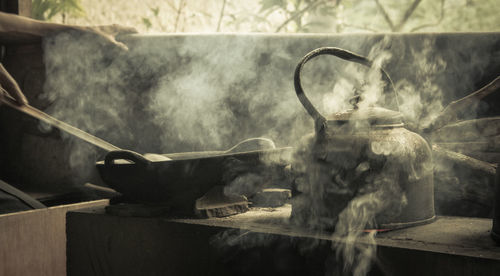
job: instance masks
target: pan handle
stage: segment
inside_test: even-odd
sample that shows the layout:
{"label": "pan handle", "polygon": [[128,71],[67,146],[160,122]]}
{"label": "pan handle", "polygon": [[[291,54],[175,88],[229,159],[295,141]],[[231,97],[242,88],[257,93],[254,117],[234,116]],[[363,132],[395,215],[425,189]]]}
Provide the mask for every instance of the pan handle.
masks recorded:
{"label": "pan handle", "polygon": [[114,164],[117,159],[123,159],[131,161],[138,165],[145,167],[147,167],[151,162],[142,155],[136,152],[128,150],[118,150],[116,151],[112,151],[107,154],[104,161],[105,166],[110,166]]}

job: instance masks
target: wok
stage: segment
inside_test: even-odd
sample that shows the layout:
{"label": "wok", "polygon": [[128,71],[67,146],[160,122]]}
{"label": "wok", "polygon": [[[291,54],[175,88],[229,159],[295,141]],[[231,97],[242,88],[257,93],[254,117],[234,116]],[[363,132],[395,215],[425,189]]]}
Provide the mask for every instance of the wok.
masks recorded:
{"label": "wok", "polygon": [[128,150],[112,151],[107,154],[104,161],[97,162],[96,166],[103,180],[111,187],[132,200],[140,202],[169,204],[173,212],[182,213],[192,213],[195,200],[201,197],[214,186],[227,184],[231,179],[225,179],[228,171],[243,163],[245,168],[258,168],[268,161],[284,166],[292,151],[292,148],[274,148],[239,152],[201,152],[166,154],[162,156],[176,159],[158,161],[152,160],[143,155]]}
{"label": "wok", "polygon": [[0,101],[10,107],[68,133],[107,152],[104,161],[97,162],[96,166],[103,181],[112,188],[121,193],[127,198],[140,202],[155,203],[167,203],[180,211],[192,212],[195,200],[203,195],[213,186],[223,184],[224,174],[232,164],[245,164],[246,168],[258,168],[265,160],[272,161],[276,164],[286,165],[286,160],[291,154],[292,148],[276,148],[271,140],[263,138],[254,138],[243,141],[226,151],[213,151],[164,154],[147,154],[143,155],[129,150],[124,150],[88,133],[54,118],[47,114],[29,105],[19,105],[1,88],[0,93],[4,94]]}

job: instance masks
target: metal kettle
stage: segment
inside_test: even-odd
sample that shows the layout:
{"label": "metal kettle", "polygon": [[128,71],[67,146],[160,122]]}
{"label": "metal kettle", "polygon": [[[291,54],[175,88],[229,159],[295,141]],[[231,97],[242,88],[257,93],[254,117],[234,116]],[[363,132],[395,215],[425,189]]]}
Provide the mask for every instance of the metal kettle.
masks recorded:
{"label": "metal kettle", "polygon": [[[387,229],[401,228],[429,222],[435,218],[434,203],[433,170],[431,150],[426,140],[419,135],[404,128],[403,118],[400,112],[379,107],[355,108],[326,117],[322,116],[306,96],[301,84],[300,74],[305,63],[315,57],[322,55],[331,55],[370,67],[374,64],[366,58],[342,49],[331,47],[323,47],[312,51],[302,58],[295,70],[294,82],[296,93],[300,101],[315,122],[315,132],[304,137],[295,154],[295,161],[292,166],[298,177],[293,186],[292,217],[295,221],[324,228],[334,227],[340,214],[354,199],[365,202],[370,208],[363,210],[371,214],[372,218],[367,221],[366,228]],[[389,75],[381,68],[383,79],[390,81]]]}

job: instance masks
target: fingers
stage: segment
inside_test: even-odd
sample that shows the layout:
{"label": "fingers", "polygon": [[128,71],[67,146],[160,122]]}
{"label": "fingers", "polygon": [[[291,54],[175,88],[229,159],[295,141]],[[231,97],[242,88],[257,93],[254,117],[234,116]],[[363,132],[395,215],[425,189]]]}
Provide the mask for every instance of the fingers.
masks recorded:
{"label": "fingers", "polygon": [[137,33],[137,31],[135,28],[114,24],[110,25],[106,25],[100,26],[90,27],[94,32],[101,35],[105,37],[115,45],[124,50],[128,50],[128,48],[124,43],[117,41],[115,37],[119,35],[123,35]]}
{"label": "fingers", "polygon": [[109,35],[113,36],[129,34],[137,33],[138,32],[135,28],[116,24],[111,24],[113,25],[106,25],[96,26],[95,28],[100,31]]}
{"label": "fingers", "polygon": [[[2,65],[0,63],[0,86],[11,96],[16,100],[18,104],[23,105],[24,105],[28,104],[28,100],[22,92],[20,88],[17,83]],[[3,96],[3,92],[2,95],[0,96]]]}
{"label": "fingers", "polygon": [[115,25],[117,26],[118,33],[115,35],[119,35],[132,34],[138,33],[137,29],[133,27],[123,26],[119,25]]}
{"label": "fingers", "polygon": [[87,27],[83,28],[83,30],[84,34],[89,35],[101,43],[101,46],[105,47],[108,46],[113,46],[120,50],[124,51],[128,51],[128,47],[123,43],[116,40],[114,36],[116,30],[112,30],[113,26],[111,24],[110,26],[94,27]]}
{"label": "fingers", "polygon": [[121,49],[125,51],[128,51],[128,46],[125,46],[127,45],[121,42],[117,41],[113,38],[112,40],[115,45]]}
{"label": "fingers", "polygon": [[13,86],[9,88],[0,86],[0,89],[3,90],[2,93],[1,97],[5,97],[4,96],[3,94],[7,94],[14,98],[19,105],[27,105],[28,103],[28,101],[24,94],[21,92],[18,86],[17,85],[15,89],[14,86]]}

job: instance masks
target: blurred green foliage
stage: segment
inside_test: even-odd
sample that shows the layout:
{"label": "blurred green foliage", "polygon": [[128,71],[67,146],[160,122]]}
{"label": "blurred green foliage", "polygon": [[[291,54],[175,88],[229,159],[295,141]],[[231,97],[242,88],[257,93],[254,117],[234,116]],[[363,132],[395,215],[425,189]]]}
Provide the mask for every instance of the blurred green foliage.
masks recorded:
{"label": "blurred green foliage", "polygon": [[85,13],[81,5],[80,0],[32,0],[32,18],[40,20],[49,20],[57,15],[77,17],[81,17],[85,15]]}
{"label": "blurred green foliage", "polygon": [[155,22],[156,25],[163,27],[161,23],[161,19],[159,18],[160,12],[160,7],[150,7],[149,9],[152,13],[153,16],[151,17],[141,17],[142,23],[146,28],[148,30],[152,28],[154,24],[153,22]]}
{"label": "blurred green foliage", "polygon": [[356,31],[379,32],[405,32],[428,31],[500,31],[500,2],[496,0],[328,0],[260,0],[260,16],[267,20],[271,21],[278,15],[285,18],[279,23],[270,23],[274,28],[274,32],[351,32]]}
{"label": "blurred green foliage", "polygon": [[[117,0],[110,1],[62,0],[32,0],[33,17],[40,20],[64,21],[66,17],[80,17],[86,14],[80,3],[85,1],[88,9],[96,9],[92,13],[94,17],[108,17],[114,13],[123,13],[123,9],[136,9],[136,13],[128,11],[124,14],[133,15],[124,17],[119,14],[112,16],[117,24],[130,25],[146,31],[175,32],[188,31],[192,32],[207,31],[241,32],[336,33],[365,32],[411,32],[500,31],[500,0],[260,0],[256,1],[234,0],[149,0],[135,4],[129,1]],[[83,23],[99,21],[94,18],[86,18]]]}

